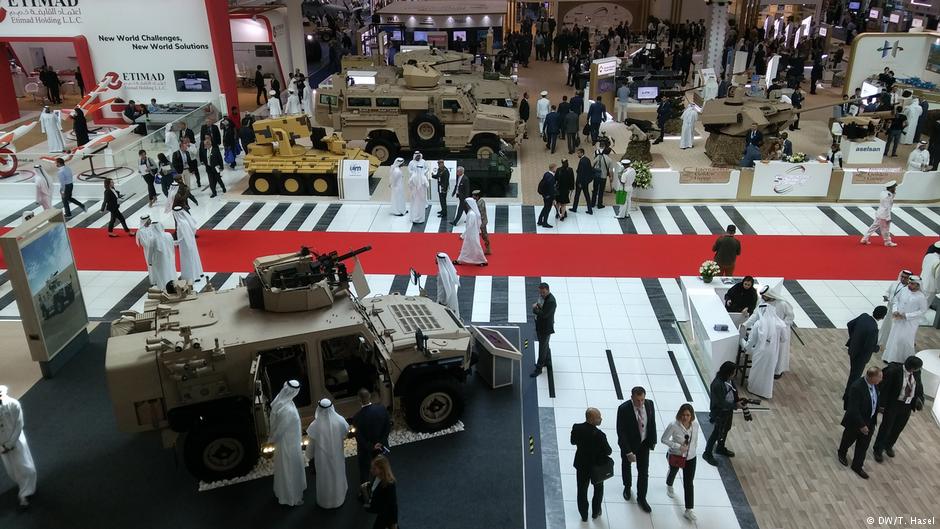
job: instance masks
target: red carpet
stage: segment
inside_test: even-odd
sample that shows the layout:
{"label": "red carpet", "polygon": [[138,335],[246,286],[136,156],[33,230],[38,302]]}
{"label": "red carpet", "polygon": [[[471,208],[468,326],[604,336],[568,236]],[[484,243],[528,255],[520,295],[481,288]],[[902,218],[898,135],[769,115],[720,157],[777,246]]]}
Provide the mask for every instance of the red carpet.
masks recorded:
{"label": "red carpet", "polygon": [[[495,234],[490,236],[494,252],[487,267],[461,266],[457,270],[464,275],[590,277],[675,277],[681,275],[696,275],[700,263],[712,255],[710,249],[715,237],[694,235],[581,235]],[[256,256],[294,252],[303,244],[316,251],[346,251],[370,244],[373,249],[360,257],[367,274],[406,274],[411,266],[423,273],[436,273],[435,252],[445,251],[454,258],[459,254],[461,242],[457,234],[260,231],[209,230],[200,232],[199,245],[205,270],[215,272],[248,272]],[[926,248],[935,241],[936,237],[898,237],[899,246],[891,249],[878,244],[862,247],[855,236],[741,236],[743,251],[737,262],[736,273],[804,279],[837,279],[880,280],[896,278],[899,269],[908,268],[918,271]],[[94,270],[145,270],[142,254],[133,237],[107,238],[105,229],[71,228],[69,232],[79,269]]]}

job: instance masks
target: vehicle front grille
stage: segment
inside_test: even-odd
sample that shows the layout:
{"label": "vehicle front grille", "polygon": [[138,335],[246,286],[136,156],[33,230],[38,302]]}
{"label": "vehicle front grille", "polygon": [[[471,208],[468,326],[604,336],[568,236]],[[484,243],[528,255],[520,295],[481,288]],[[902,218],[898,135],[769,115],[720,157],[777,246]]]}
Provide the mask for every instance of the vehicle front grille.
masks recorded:
{"label": "vehicle front grille", "polygon": [[393,315],[404,332],[409,333],[413,332],[419,329],[423,331],[436,330],[442,329],[440,324],[425,305],[413,304],[394,304],[389,307]]}

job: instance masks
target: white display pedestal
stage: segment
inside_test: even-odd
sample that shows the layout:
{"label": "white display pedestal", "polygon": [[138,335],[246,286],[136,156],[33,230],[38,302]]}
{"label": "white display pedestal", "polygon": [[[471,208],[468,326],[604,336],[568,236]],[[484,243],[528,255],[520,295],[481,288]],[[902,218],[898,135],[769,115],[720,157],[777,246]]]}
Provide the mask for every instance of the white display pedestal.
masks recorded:
{"label": "white display pedestal", "polygon": [[936,399],[938,390],[938,386],[940,386],[940,350],[934,349],[927,349],[919,352],[915,355],[923,361],[923,366],[921,372],[921,379],[924,395]]}
{"label": "white display pedestal", "polygon": [[340,180],[339,184],[340,198],[344,200],[359,201],[366,201],[370,200],[369,184],[369,164],[368,160],[347,160],[342,161],[340,172]]}
{"label": "white display pedestal", "polygon": [[809,161],[797,164],[779,161],[771,161],[766,163],[762,162],[755,163],[751,194],[756,197],[763,196],[814,197],[827,197],[832,171],[832,164],[828,162]]}
{"label": "white display pedestal", "polygon": [[849,164],[871,164],[878,165],[882,163],[885,152],[886,141],[876,138],[870,141],[862,142],[854,142],[843,137],[840,144],[840,148],[842,153],[844,163]]}

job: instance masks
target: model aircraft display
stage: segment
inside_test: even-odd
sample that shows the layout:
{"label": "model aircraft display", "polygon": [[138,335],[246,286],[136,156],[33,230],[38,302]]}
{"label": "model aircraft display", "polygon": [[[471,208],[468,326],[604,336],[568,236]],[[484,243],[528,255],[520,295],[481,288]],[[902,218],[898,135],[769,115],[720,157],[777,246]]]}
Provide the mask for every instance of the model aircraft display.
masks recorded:
{"label": "model aircraft display", "polygon": [[9,132],[4,132],[0,131],[0,178],[7,178],[17,173],[18,161],[13,143],[19,138],[27,134],[38,124],[37,120],[32,122],[22,125]]}
{"label": "model aircraft display", "polygon": [[113,130],[92,140],[81,147],[59,156],[42,156],[41,160],[54,164],[57,158],[62,158],[66,163],[75,158],[82,159],[92,155],[98,150],[105,147],[110,143],[115,141],[133,132],[135,128],[132,126],[122,128]]}

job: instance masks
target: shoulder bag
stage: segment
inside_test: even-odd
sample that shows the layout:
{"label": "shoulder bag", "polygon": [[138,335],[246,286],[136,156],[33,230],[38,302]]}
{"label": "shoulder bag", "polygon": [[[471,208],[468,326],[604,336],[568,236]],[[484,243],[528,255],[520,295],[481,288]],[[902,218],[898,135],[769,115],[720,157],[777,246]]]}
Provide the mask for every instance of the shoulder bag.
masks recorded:
{"label": "shoulder bag", "polygon": [[669,453],[667,457],[668,457],[668,463],[670,467],[679,468],[685,468],[687,459],[686,457],[679,454],[673,454]]}
{"label": "shoulder bag", "polygon": [[591,480],[592,484],[596,485],[614,476],[614,460],[609,456],[605,456],[603,461],[594,465],[591,470]]}

